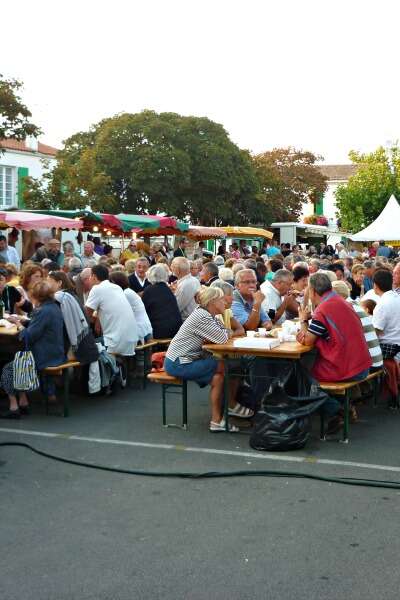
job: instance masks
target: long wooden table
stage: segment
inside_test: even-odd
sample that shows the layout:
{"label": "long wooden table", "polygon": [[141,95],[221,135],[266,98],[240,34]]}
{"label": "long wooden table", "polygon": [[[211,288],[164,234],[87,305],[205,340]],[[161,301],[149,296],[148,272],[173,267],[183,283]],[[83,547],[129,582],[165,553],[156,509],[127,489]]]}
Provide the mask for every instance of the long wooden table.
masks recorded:
{"label": "long wooden table", "polygon": [[7,327],[0,327],[0,358],[4,359],[8,359],[12,358],[16,351],[20,350],[23,346],[23,343],[19,339],[19,331],[16,325],[9,328]]}
{"label": "long wooden table", "polygon": [[227,433],[229,430],[229,360],[246,356],[250,356],[262,358],[266,358],[298,361],[305,354],[312,350],[312,347],[303,345],[296,341],[292,342],[283,342],[278,346],[271,349],[235,347],[233,339],[224,344],[207,344],[203,345],[203,349],[211,353],[216,359],[225,361],[226,367],[224,381],[224,408],[225,428]]}

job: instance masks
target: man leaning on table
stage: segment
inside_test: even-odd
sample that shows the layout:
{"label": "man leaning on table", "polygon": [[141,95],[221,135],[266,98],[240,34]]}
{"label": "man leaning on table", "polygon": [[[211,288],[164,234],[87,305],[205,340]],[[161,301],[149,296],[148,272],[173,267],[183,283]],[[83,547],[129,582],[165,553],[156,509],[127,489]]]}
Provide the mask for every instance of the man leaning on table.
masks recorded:
{"label": "man leaning on table", "polygon": [[[243,326],[245,330],[255,330],[259,327],[263,327],[266,329],[271,329],[272,323],[268,316],[264,311],[262,307],[264,296],[260,291],[257,291],[257,279],[254,269],[242,269],[236,273],[235,280],[235,284],[236,288],[232,305],[232,312],[235,319]],[[249,369],[250,380],[255,404],[256,408],[259,404],[268,384],[267,374],[269,365],[268,359],[251,356],[242,358],[242,366]]]}
{"label": "man leaning on table", "polygon": [[243,326],[245,330],[255,330],[259,327],[263,327],[267,329],[271,329],[272,323],[266,312],[262,309],[262,304],[264,300],[264,296],[261,291],[257,291],[257,279],[254,269],[242,269],[236,273],[235,280],[236,289],[233,296],[232,310],[234,318]]}
{"label": "man leaning on table", "polygon": [[[312,375],[318,382],[332,382],[359,381],[368,376],[372,362],[359,317],[350,305],[333,290],[329,277],[323,273],[315,273],[309,277],[309,297],[315,309],[311,319],[307,309],[299,307],[299,315],[301,323],[301,329],[297,337],[298,342],[307,346],[315,346],[317,354],[312,370]],[[330,419],[327,432],[332,433],[338,431],[343,424],[343,420],[337,416],[340,408],[339,402],[332,397],[324,405],[325,413]]]}

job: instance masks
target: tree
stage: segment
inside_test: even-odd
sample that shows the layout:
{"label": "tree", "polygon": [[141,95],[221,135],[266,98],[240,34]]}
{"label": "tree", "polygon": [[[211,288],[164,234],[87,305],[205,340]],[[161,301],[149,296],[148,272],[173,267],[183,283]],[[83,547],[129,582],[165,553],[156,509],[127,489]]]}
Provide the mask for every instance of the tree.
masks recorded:
{"label": "tree", "polygon": [[[231,141],[223,127],[206,118],[184,117],[174,113],[156,113],[152,111],[144,111],[137,114],[120,114],[94,125],[89,131],[78,133],[66,140],[64,149],[59,152],[49,192],[54,207],[75,207],[85,203],[101,211],[112,204],[114,212],[145,212],[150,213],[164,212],[179,218],[190,218],[191,222],[207,225],[234,223],[248,223],[257,212],[259,186],[249,153],[241,150]],[[26,195],[27,203],[40,201],[40,190],[31,185]]]}
{"label": "tree", "polygon": [[261,189],[260,199],[267,222],[282,221],[297,221],[302,209],[302,204],[325,192],[327,185],[327,179],[319,170],[315,163],[322,158],[307,151],[297,150],[289,146],[288,148],[279,148],[254,156],[253,161]]}
{"label": "tree", "polygon": [[336,200],[341,226],[345,231],[354,232],[360,231],[374,221],[383,209],[392,193],[399,199],[400,195],[400,147],[396,144],[387,152],[382,146],[370,154],[363,154],[353,151],[349,152],[349,157],[357,167],[357,172],[349,180],[347,184],[338,186],[336,193]]}
{"label": "tree", "polygon": [[0,139],[9,138],[22,140],[29,136],[38,137],[42,131],[30,121],[31,113],[27,107],[23,103],[21,98],[18,93],[22,86],[21,82],[15,79],[5,79],[0,73]]}

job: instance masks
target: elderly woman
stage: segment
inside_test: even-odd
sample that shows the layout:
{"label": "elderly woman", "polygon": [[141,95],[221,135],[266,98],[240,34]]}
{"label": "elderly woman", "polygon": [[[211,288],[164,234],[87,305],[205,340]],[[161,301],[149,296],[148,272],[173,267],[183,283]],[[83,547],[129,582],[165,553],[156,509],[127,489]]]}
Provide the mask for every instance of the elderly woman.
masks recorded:
{"label": "elderly woman", "polygon": [[231,337],[237,337],[245,335],[245,331],[243,327],[233,316],[231,305],[232,307],[234,287],[227,282],[219,280],[212,282],[211,287],[221,289],[223,293],[223,297],[225,302],[225,309],[221,316],[224,325],[226,329],[232,333]]}
{"label": "elderly woman", "polygon": [[231,268],[223,267],[219,269],[219,274],[218,272],[219,279],[223,281],[224,282],[226,282],[232,286],[234,286],[234,276],[233,272]]}
{"label": "elderly woman", "polygon": [[54,297],[60,306],[64,324],[64,345],[66,353],[83,364],[87,364],[98,360],[98,350],[92,333],[89,326],[89,321],[86,315],[84,307],[80,302],[76,294],[74,284],[63,271],[55,271],[48,274],[47,281],[54,293]]}
{"label": "elderly woman", "polygon": [[[224,313],[226,307],[223,290],[213,287],[206,288],[202,287],[198,294],[199,305],[187,318],[176,335],[171,342],[166,354],[164,366],[167,373],[173,376],[194,381],[202,387],[211,385],[210,395],[211,413],[210,432],[220,432],[225,430],[225,422],[222,417],[223,373],[223,363],[218,361],[203,350],[203,344],[210,343],[225,344],[229,338],[229,332],[217,317]],[[231,426],[229,431],[238,432],[238,427]],[[230,402],[233,409],[237,408],[234,400]]]}
{"label": "elderly woman", "polygon": [[[9,321],[27,326],[22,331],[20,337],[25,343],[26,348],[32,352],[35,360],[36,368],[39,372],[47,367],[54,366],[64,363],[66,359],[64,347],[63,328],[63,319],[59,305],[55,302],[53,291],[47,282],[41,280],[32,287],[31,296],[35,306],[31,319],[22,321],[10,316]],[[2,418],[18,419],[21,414],[29,414],[28,398],[25,392],[17,392],[13,385],[13,362],[9,362],[3,369],[1,377],[1,386],[9,397],[9,409],[7,413],[3,414]],[[43,378],[42,382],[44,391],[52,403],[56,401],[54,381],[50,378]]]}
{"label": "elderly woman", "polygon": [[169,271],[166,265],[160,263],[151,267],[147,273],[147,277],[151,285],[145,288],[142,296],[142,300],[153,329],[153,335],[155,339],[172,338],[177,333],[182,323],[182,319],[175,296],[168,286]]}

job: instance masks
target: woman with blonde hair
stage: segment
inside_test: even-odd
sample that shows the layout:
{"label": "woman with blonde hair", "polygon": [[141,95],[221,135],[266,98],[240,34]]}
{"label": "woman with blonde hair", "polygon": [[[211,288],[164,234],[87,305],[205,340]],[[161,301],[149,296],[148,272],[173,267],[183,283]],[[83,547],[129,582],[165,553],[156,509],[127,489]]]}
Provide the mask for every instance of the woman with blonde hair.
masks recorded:
{"label": "woman with blonde hair", "polygon": [[[190,381],[195,381],[201,388],[210,385],[211,420],[209,428],[210,432],[218,432],[225,431],[225,422],[222,416],[222,402],[224,377],[223,370],[223,363],[217,360],[203,350],[203,344],[208,343],[225,344],[229,338],[229,333],[217,316],[224,313],[226,306],[223,291],[215,287],[202,287],[197,295],[199,306],[188,316],[171,342],[166,354],[164,368],[168,374]],[[238,428],[230,425],[230,432],[237,432]],[[236,407],[236,402],[232,401],[232,408]],[[246,416],[252,416],[252,411],[250,411]]]}

